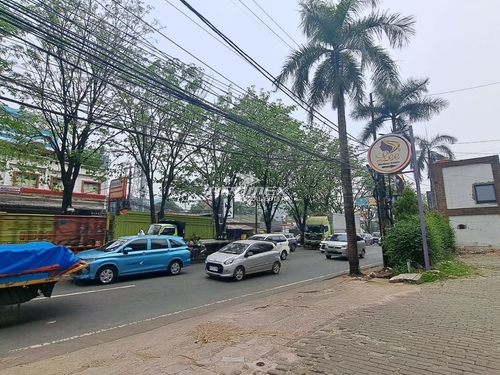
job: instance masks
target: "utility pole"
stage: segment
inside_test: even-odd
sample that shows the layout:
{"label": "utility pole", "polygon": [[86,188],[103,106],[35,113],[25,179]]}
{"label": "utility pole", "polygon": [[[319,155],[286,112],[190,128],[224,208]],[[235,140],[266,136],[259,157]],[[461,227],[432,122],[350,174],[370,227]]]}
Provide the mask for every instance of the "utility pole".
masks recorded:
{"label": "utility pole", "polygon": [[[379,229],[382,243],[387,225],[388,219],[386,203],[385,180],[384,176],[376,171],[370,169],[370,173],[375,183],[375,187],[377,207],[377,212],[379,224]],[[375,142],[377,138],[376,130],[374,126],[374,115],[373,98],[372,93],[369,94],[370,100],[371,117],[372,125],[372,129],[373,141]],[[382,249],[383,261],[383,267],[386,268],[388,267],[388,260]]]}
{"label": "utility pole", "polygon": [[129,168],[129,173],[128,188],[127,197],[128,205],[127,209],[129,209],[130,211],[131,205],[131,200],[130,202],[131,197],[132,179],[132,165],[130,165]]}

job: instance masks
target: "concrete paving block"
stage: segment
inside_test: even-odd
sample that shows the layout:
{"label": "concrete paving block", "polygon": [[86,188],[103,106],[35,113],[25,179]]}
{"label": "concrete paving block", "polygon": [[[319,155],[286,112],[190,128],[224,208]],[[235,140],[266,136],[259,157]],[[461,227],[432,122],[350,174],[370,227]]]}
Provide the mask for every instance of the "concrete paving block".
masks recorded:
{"label": "concrete paving block", "polygon": [[407,281],[412,282],[416,282],[421,278],[421,274],[417,273],[406,273],[404,274],[400,274],[391,278],[390,278],[389,282],[392,283],[404,282]]}

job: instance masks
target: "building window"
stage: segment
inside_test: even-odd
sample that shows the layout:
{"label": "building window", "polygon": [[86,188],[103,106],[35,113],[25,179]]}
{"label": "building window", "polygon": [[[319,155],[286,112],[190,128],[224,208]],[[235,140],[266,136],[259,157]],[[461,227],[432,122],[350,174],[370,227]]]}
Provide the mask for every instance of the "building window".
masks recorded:
{"label": "building window", "polygon": [[14,178],[13,185],[15,186],[31,188],[38,188],[39,180],[39,175],[34,173],[22,172],[15,172],[14,174]]}
{"label": "building window", "polygon": [[474,186],[476,203],[490,203],[495,202],[497,201],[496,196],[496,194],[494,184],[475,184]]}
{"label": "building window", "polygon": [[82,192],[86,194],[100,194],[100,186],[101,184],[99,182],[95,182],[83,181]]}
{"label": "building window", "polygon": [[63,183],[61,178],[56,177],[52,177],[51,186],[51,190],[54,191],[63,191],[64,189]]}

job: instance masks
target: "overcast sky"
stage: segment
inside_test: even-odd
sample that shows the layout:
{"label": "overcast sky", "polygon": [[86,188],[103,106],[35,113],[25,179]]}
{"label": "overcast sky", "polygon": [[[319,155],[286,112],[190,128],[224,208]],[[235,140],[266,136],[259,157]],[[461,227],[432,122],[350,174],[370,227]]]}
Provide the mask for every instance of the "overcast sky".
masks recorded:
{"label": "overcast sky", "polygon": [[[457,137],[459,143],[452,147],[457,159],[464,159],[498,154],[500,150],[500,132],[495,113],[500,104],[500,75],[499,71],[500,51],[497,39],[500,35],[500,0],[384,0],[379,9],[416,16],[416,33],[409,46],[399,51],[393,51],[392,55],[399,65],[402,78],[430,78],[429,94],[436,94],[449,101],[449,107],[428,122],[412,125],[415,134],[431,137],[439,133]],[[292,49],[305,41],[299,29],[298,1],[293,0],[186,0],[190,4],[258,63],[274,76],[278,74],[285,59]],[[160,50],[185,62],[204,67],[205,72],[221,79],[206,66],[202,62],[243,88],[251,86],[268,91],[272,91],[272,85],[268,80],[219,41],[201,28],[202,22],[179,0],[144,0],[156,9],[150,14],[164,26],[162,32],[170,41],[161,35],[155,36]],[[348,132],[357,138],[364,124],[348,119]],[[336,123],[336,113],[326,107],[322,113]],[[272,98],[282,98],[285,103],[292,104],[285,94],[277,92]],[[303,113],[297,112],[296,117],[302,121],[306,118]],[[188,54],[172,42],[176,43],[195,57]],[[267,28],[272,29],[279,37]]]}

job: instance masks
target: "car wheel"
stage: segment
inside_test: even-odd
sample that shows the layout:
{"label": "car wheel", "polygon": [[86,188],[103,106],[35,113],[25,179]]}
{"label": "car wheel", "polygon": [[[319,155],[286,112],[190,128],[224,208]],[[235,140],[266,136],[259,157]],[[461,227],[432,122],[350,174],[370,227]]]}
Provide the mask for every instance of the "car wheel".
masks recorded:
{"label": "car wheel", "polygon": [[171,275],[178,275],[181,271],[182,266],[181,262],[176,260],[171,262],[168,267],[168,273]]}
{"label": "car wheel", "polygon": [[101,268],[97,271],[96,278],[101,284],[108,284],[113,282],[116,278],[118,274],[116,267],[112,266],[105,266]]}
{"label": "car wheel", "polygon": [[362,249],[361,253],[359,254],[359,258],[364,258],[366,253],[365,249]]}
{"label": "car wheel", "polygon": [[331,259],[331,256],[330,255],[326,255],[327,260],[328,259]]}
{"label": "car wheel", "polygon": [[283,250],[280,255],[280,259],[283,260],[285,260],[287,257],[287,252],[284,250]]}
{"label": "car wheel", "polygon": [[245,271],[243,267],[242,266],[238,266],[235,270],[233,276],[236,281],[240,281],[244,278],[245,274]]}
{"label": "car wheel", "polygon": [[296,248],[297,245],[293,244],[291,247],[291,252],[295,252]]}
{"label": "car wheel", "polygon": [[279,274],[281,268],[281,264],[280,263],[276,261],[273,265],[272,270],[271,270],[273,274]]}

